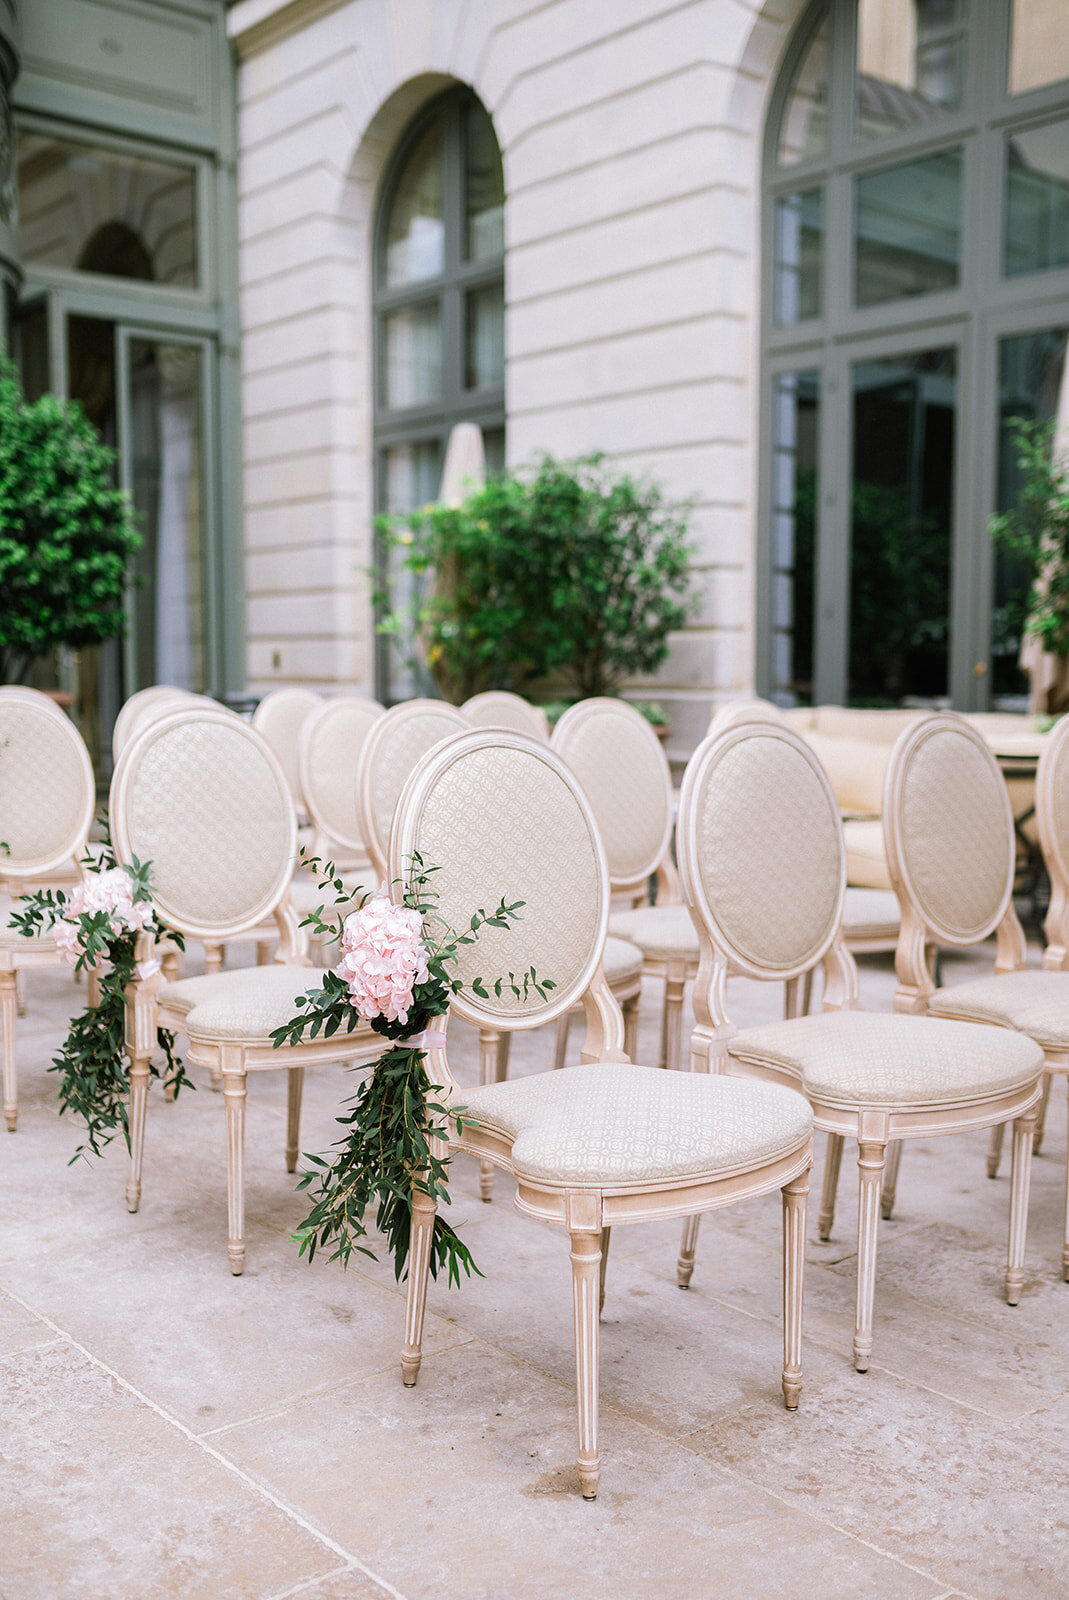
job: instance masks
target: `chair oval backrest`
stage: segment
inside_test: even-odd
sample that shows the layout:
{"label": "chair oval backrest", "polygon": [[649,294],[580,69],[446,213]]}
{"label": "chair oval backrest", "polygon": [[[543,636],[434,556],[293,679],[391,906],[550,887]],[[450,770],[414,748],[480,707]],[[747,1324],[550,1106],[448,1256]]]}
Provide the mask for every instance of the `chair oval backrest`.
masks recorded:
{"label": "chair oval backrest", "polygon": [[828,780],[815,756],[794,730],[762,718],[707,736],[689,761],[681,789],[676,838],[680,875],[687,904],[706,929],[720,953],[750,977],[785,979],[809,969],[829,950],[839,930],[845,893],[845,856],[839,812]]}
{"label": "chair oval backrest", "polygon": [[311,819],[328,851],[335,842],[351,852],[364,853],[365,847],[358,820],[357,789],[360,755],[368,734],[385,709],[377,702],[350,694],[325,701],[306,717],[299,734],[299,783]]}
{"label": "chair oval backrest", "polygon": [[781,726],[788,724],[783,712],[771,702],[760,698],[753,698],[728,702],[718,707],[712,714],[706,734],[717,735],[736,725],[746,722],[762,721]]}
{"label": "chair oval backrest", "polygon": [[546,743],[550,741],[550,728],[545,712],[539,707],[511,692],[491,690],[473,696],[459,707],[471,726],[481,728],[500,728],[522,733]]}
{"label": "chair oval backrest", "polygon": [[157,701],[180,700],[187,692],[174,686],[162,685],[153,685],[134,692],[119,709],[112,732],[112,747],[113,759],[117,761],[122,749],[135,730],[144,709]]}
{"label": "chair oval backrest", "polygon": [[95,804],[95,781],[89,753],[77,728],[50,699],[36,691],[17,687],[0,688],[0,836],[7,848],[0,856],[0,872],[5,878],[20,879],[43,875],[84,853]]}
{"label": "chair oval backrest", "polygon": [[[467,986],[475,976],[487,980],[488,998],[482,1000],[467,989],[454,1000],[452,1010],[479,1026],[535,1027],[569,1009],[588,987],[601,960],[610,901],[607,869],[593,810],[578,781],[559,757],[540,742],[506,731],[476,730],[461,734],[427,754],[409,778],[399,802],[390,839],[390,879],[406,878],[415,852],[437,870],[430,876],[441,921],[463,931],[478,908],[492,913],[501,900],[525,903],[508,930],[485,927],[475,944],[463,950],[455,972]],[[533,967],[538,978],[555,984],[545,1001],[532,989],[525,1000],[515,997],[506,983],[499,999],[489,985],[510,972],[522,974]]]}
{"label": "chair oval backrest", "polygon": [[889,759],[884,788],[883,825],[888,868],[895,891],[912,902],[930,932],[943,944],[970,944],[988,937],[1002,920],[1010,903],[1015,870],[1015,836],[1008,792],[994,756],[982,736],[962,718],[949,712],[926,717],[899,735]]}
{"label": "chair oval backrest", "polygon": [[648,721],[626,701],[597,696],[580,702],[564,713],[554,729],[551,746],[562,757],[579,780],[592,805],[603,842],[614,892],[641,887],[656,869],[667,849],[672,825],[672,788],[669,768],[662,746]]}
{"label": "chair oval backrest", "polygon": [[1064,884],[1069,884],[1069,717],[1063,716],[1047,736],[1038,763],[1036,777],[1036,821],[1041,847],[1052,878],[1057,873]]}
{"label": "chair oval backrest", "polygon": [[314,691],[297,687],[286,687],[271,691],[261,700],[253,715],[253,725],[264,737],[282,766],[294,801],[298,806],[305,803],[300,787],[298,747],[300,731],[304,721],[322,702],[322,697]]}
{"label": "chair oval backrest", "polygon": [[357,799],[361,833],[376,872],[382,876],[386,873],[390,831],[396,805],[409,775],[425,754],[442,740],[471,727],[459,709],[442,701],[415,698],[393,707],[375,722],[365,741],[359,763]]}
{"label": "chair oval backrest", "polygon": [[279,762],[258,731],[223,708],[211,710],[190,706],[151,723],[126,744],[112,780],[110,804],[112,835],[118,860],[151,862],[153,896],[167,925],[207,942],[222,942],[258,924],[275,910],[291,880],[296,858],[296,821],[292,798]]}

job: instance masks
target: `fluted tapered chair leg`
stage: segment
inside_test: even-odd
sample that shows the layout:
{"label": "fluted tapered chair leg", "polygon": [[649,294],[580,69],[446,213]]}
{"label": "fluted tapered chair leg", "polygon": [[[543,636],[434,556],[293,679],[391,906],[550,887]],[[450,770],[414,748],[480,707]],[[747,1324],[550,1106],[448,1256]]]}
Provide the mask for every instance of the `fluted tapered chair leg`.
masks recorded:
{"label": "fluted tapered chair leg", "polygon": [[1012,1138],[1010,1210],[1005,1295],[1008,1305],[1018,1305],[1023,1290],[1028,1201],[1029,1197],[1036,1111],[1032,1110],[1013,1121]]}
{"label": "fluted tapered chair leg", "polygon": [[599,1284],[599,1316],[603,1312],[605,1300],[607,1267],[611,1234],[611,1228],[607,1227],[602,1229],[601,1244],[601,1258]]}
{"label": "fluted tapered chair leg", "polygon": [[244,1270],[245,1254],[244,1159],[244,1140],[247,1093],[246,1073],[241,1069],[228,1071],[224,1068],[223,1085],[227,1147],[228,1253],[231,1272],[240,1276]]}
{"label": "fluted tapered chair leg", "polygon": [[857,1312],[854,1341],[854,1363],[860,1373],[868,1370],[873,1345],[873,1318],[879,1215],[887,1145],[881,1141],[859,1140],[858,1168],[859,1174]]}
{"label": "fluted tapered chair leg", "polygon": [[17,1014],[20,1018],[26,1016],[27,1002],[25,975],[22,969],[16,969]]}
{"label": "fluted tapered chair leg", "polygon": [[1048,1071],[1043,1080],[1041,1098],[1036,1108],[1036,1123],[1033,1144],[1033,1154],[1038,1155],[1041,1150],[1052,1081],[1052,1074]]}
{"label": "fluted tapered chair leg", "polygon": [[782,1383],[786,1409],[795,1409],[798,1405],[802,1379],[801,1352],[807,1199],[809,1187],[809,1171],[782,1188],[783,1237],[783,1279],[784,1359]]}
{"label": "fluted tapered chair leg", "polygon": [[881,1202],[881,1215],[884,1220],[890,1220],[893,1215],[896,1197],[897,1180],[901,1161],[903,1144],[903,1140],[893,1140],[888,1148]]}
{"label": "fluted tapered chair leg", "polygon": [[3,1104],[6,1127],[9,1132],[15,1132],[17,1124],[17,1076],[15,1044],[17,1009],[17,976],[14,969],[0,969],[0,1049],[3,1059]]}
{"label": "fluted tapered chair leg", "polygon": [[993,1179],[997,1177],[1000,1165],[1005,1131],[1005,1123],[995,1124],[991,1129],[987,1159],[987,1175]]}
{"label": "fluted tapered chair leg", "polygon": [[661,1066],[673,1070],[678,1070],[681,1061],[684,999],[686,978],[684,968],[681,974],[672,970],[671,965],[665,980],[665,994],[662,1021]]}
{"label": "fluted tapered chair leg", "polygon": [[586,1499],[596,1498],[600,1473],[598,1442],[599,1374],[599,1313],[598,1306],[602,1259],[602,1231],[570,1231],[575,1334],[578,1419],[578,1468],[582,1495]]}
{"label": "fluted tapered chair leg", "polygon": [[[482,1028],[480,1032],[480,1085],[487,1086],[498,1081],[498,1073],[500,1058],[501,1033],[496,1029]],[[485,1204],[492,1201],[495,1175],[493,1164],[485,1159],[480,1161],[480,1195]]]}
{"label": "fluted tapered chair leg", "polygon": [[826,1242],[830,1239],[834,1218],[837,1193],[843,1149],[843,1135],[829,1132],[827,1139],[820,1210],[818,1216],[818,1235],[821,1241]]}
{"label": "fluted tapered chair leg", "polygon": [[299,1150],[300,1127],[304,1080],[304,1068],[299,1067],[288,1069],[286,1172],[293,1173],[296,1169]]}
{"label": "fluted tapered chair leg", "polygon": [[700,1214],[696,1214],[684,1219],[679,1258],[677,1264],[677,1283],[680,1288],[688,1288],[693,1274],[700,1223]]}
{"label": "fluted tapered chair leg", "polygon": [[135,1055],[130,1064],[130,1106],[129,1117],[130,1157],[129,1172],[125,1197],[128,1210],[135,1214],[140,1206],[148,1086],[150,1073],[150,1057]]}
{"label": "fluted tapered chair leg", "polygon": [[636,995],[623,1003],[621,1008],[624,1020],[624,1047],[625,1053],[631,1061],[636,1061],[638,1057],[638,1040],[640,995]]}
{"label": "fluted tapered chair leg", "polygon": [[402,1356],[402,1377],[405,1387],[415,1386],[421,1363],[421,1352],[430,1260],[437,1206],[435,1201],[417,1186],[413,1186],[405,1329]]}

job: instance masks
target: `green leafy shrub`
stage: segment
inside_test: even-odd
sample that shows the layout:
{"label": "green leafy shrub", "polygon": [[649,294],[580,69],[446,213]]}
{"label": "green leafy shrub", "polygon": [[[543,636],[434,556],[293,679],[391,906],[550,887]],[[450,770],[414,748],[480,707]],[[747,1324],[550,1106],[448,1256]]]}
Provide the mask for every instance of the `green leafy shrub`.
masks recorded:
{"label": "green leafy shrub", "polygon": [[656,671],[667,655],[669,634],[683,625],[690,613],[686,508],[670,508],[656,484],[615,475],[600,455],[563,464],[546,455],[530,475],[502,474],[456,507],[433,505],[400,518],[379,518],[377,527],[397,566],[415,575],[424,588],[412,612],[388,606],[380,628],[410,641],[432,671],[443,695],[456,703],[486,688],[520,691],[539,680],[562,676],[581,697],[610,693],[627,679]]}
{"label": "green leafy shrub", "polygon": [[1030,585],[1027,603],[1017,611],[1024,614],[1024,632],[1041,640],[1044,651],[1057,656],[1069,656],[1069,456],[1055,449],[1055,424],[1016,418],[1010,419],[1009,431],[1021,477],[1017,503],[1011,510],[990,519],[987,530],[998,547],[1024,564]]}
{"label": "green leafy shrub", "polygon": [[113,485],[114,452],[107,448],[78,405],[47,394],[31,404],[24,400],[13,366],[0,361],[0,682],[22,682],[34,660],[60,644],[77,648],[121,635],[127,623],[123,605],[129,562],[140,544],[129,497]]}

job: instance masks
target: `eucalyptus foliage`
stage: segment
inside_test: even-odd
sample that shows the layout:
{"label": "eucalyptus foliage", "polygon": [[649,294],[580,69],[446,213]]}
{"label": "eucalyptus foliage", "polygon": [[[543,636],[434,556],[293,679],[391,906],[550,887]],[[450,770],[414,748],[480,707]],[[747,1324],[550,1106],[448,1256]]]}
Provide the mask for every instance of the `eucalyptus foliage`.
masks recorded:
{"label": "eucalyptus foliage", "polygon": [[13,365],[0,359],[0,682],[23,682],[33,661],[61,644],[77,648],[121,635],[126,627],[124,596],[130,562],[141,542],[129,497],[114,485],[115,457],[77,403],[46,394],[31,404],[24,400]]}
{"label": "eucalyptus foliage", "polygon": [[1021,479],[1016,506],[989,521],[989,532],[996,545],[1024,564],[1030,583],[1024,632],[1041,640],[1044,651],[1056,656],[1069,656],[1069,455],[1056,449],[1056,424],[1018,418],[1010,419],[1009,430]]}
{"label": "eucalyptus foliage", "polygon": [[394,604],[387,589],[380,591],[380,631],[395,636],[431,669],[442,695],[457,703],[488,687],[519,691],[546,677],[565,677],[580,696],[607,694],[629,678],[655,672],[667,656],[670,632],[683,626],[691,610],[687,508],[670,506],[658,485],[615,473],[602,455],[564,463],[545,455],[532,473],[498,475],[456,507],[437,504],[400,516],[378,518],[376,526],[390,557],[389,566],[413,578],[418,599],[411,608]]}
{"label": "eucalyptus foliage", "polygon": [[[402,903],[422,916],[430,979],[416,986],[406,1023],[371,1018],[370,1027],[392,1042],[336,1120],[346,1131],[332,1159],[306,1154],[311,1167],[301,1175],[297,1188],[309,1191],[313,1206],[294,1236],[301,1254],[312,1260],[318,1248],[333,1247],[329,1259],[348,1264],[353,1250],[375,1260],[375,1252],[365,1243],[367,1210],[374,1204],[376,1229],[385,1239],[398,1281],[404,1274],[408,1257],[413,1188],[429,1196],[439,1205],[449,1204],[447,1177],[449,1159],[435,1149],[448,1141],[448,1122],[462,1126],[463,1107],[441,1102],[442,1085],[431,1084],[426,1068],[426,1051],[408,1041],[444,1019],[451,1000],[464,986],[451,970],[462,949],[475,943],[483,926],[505,929],[520,915],[524,902],[500,902],[494,911],[476,910],[463,932],[447,929],[436,916],[437,897],[430,885],[430,874],[437,870],[415,855]],[[353,1031],[362,1024],[343,978],[328,969],[319,988],[298,997],[299,1013],[270,1036],[275,1047],[298,1044],[302,1039]],[[439,1211],[436,1215],[429,1264],[434,1278],[443,1268],[450,1284],[459,1284],[460,1272],[480,1274],[467,1246]],[[476,977],[469,987],[481,998],[502,994],[506,986],[520,999],[535,991],[545,1000],[554,983],[538,979],[533,969],[488,982]],[[335,906],[360,907],[371,897],[347,889],[329,861],[320,874],[321,887],[334,891]],[[322,906],[303,922],[327,938],[341,940],[345,918],[342,911],[327,919]]]}
{"label": "eucalyptus foliage", "polygon": [[[129,1081],[125,1039],[126,988],[137,979],[137,931],[114,934],[107,911],[93,911],[77,917],[80,948],[74,971],[96,974],[99,996],[97,1005],[88,1004],[72,1019],[65,1039],[49,1070],[60,1073],[59,1110],[71,1112],[85,1123],[88,1138],[76,1151],[70,1164],[89,1153],[99,1156],[120,1130],[129,1151],[130,1137],[128,1114]],[[35,938],[63,916],[68,897],[61,891],[44,890],[23,897],[9,922],[24,937]],[[169,1079],[176,1093],[185,1086],[193,1087],[175,1050],[175,1036],[162,1027],[156,1031],[163,1067],[150,1061],[150,1075]],[[132,881],[134,902],[151,901],[151,864],[135,861],[125,869]],[[159,941],[166,939],[183,949],[182,935],[164,928],[154,912],[144,931]],[[108,869],[116,865],[109,843],[84,864],[88,870]]]}

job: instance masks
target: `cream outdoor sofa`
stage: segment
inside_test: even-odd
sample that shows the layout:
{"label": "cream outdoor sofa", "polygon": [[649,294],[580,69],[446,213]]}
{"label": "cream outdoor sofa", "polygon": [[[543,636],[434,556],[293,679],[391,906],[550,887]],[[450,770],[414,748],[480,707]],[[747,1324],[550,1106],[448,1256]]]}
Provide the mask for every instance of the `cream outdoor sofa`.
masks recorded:
{"label": "cream outdoor sofa", "polygon": [[[530,969],[557,984],[548,997],[477,997],[469,987],[455,997],[451,1010],[482,1031],[484,1053],[494,1053],[498,1030],[531,1029],[556,1019],[582,998],[588,1024],[581,1065],[465,1090],[455,1081],[444,1046],[430,1049],[426,1068],[436,1096],[463,1110],[462,1125],[450,1120],[448,1151],[466,1150],[516,1176],[518,1210],[566,1228],[571,1248],[578,1410],[578,1469],[582,1495],[593,1500],[599,1482],[598,1411],[599,1317],[610,1228],[619,1224],[687,1215],[779,1189],[782,1193],[785,1306],[783,1392],[788,1408],[798,1404],[806,1194],[812,1147],[810,1109],[792,1089],[633,1065],[623,1052],[623,1019],[600,967],[611,896],[605,857],[590,803],[562,759],[542,743],[508,732],[472,730],[430,752],[409,779],[397,809],[390,841],[390,880],[403,879],[415,853],[434,866],[439,916],[450,927],[466,927],[473,910],[505,899],[524,901],[523,915],[509,930],[484,929],[477,945],[464,951],[456,973],[463,981]],[[402,1376],[409,1387],[417,1381],[436,1207],[428,1195],[414,1186]]]}
{"label": "cream outdoor sofa", "polygon": [[[836,799],[815,754],[794,731],[764,718],[707,737],[687,766],[680,795],[677,848],[684,893],[700,930],[701,964],[693,998],[697,1023],[690,1048],[694,1071],[731,1072],[797,1086],[812,1104],[815,1126],[829,1134],[820,1234],[828,1238],[844,1136],[857,1139],[859,1176],[858,1262],[854,1360],[859,1372],[871,1361],[878,1222],[886,1155],[891,1142],[1015,1122],[1005,1293],[1014,1305],[1022,1292],[1032,1138],[1043,1064],[1042,1052],[1031,1040],[968,1023],[869,1013],[859,1008],[857,968],[840,935],[846,860]],[[733,973],[767,981],[792,982],[820,962],[826,971],[824,1013],[736,1032],[726,1008],[727,978]],[[680,1285],[688,1284],[693,1270],[698,1218],[684,1228],[679,1265]]]}

